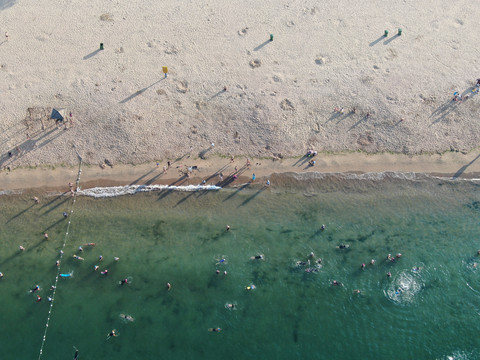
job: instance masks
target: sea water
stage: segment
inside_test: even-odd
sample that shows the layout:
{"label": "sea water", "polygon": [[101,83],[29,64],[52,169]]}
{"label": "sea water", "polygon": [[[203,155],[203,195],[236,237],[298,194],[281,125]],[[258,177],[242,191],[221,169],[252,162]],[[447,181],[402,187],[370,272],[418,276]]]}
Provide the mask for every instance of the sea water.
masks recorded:
{"label": "sea water", "polygon": [[[5,276],[0,281],[0,359],[37,359],[50,315],[41,359],[72,359],[76,348],[80,359],[255,359],[480,359],[480,257],[476,256],[480,245],[480,197],[478,181],[440,179],[414,174],[375,174],[359,175],[337,174],[286,174],[271,177],[271,187],[252,183],[224,189],[192,191],[142,189],[121,197],[122,191],[105,188],[80,191],[74,203],[69,194],[46,194],[34,205],[30,194],[9,194],[0,196],[0,270]],[[59,272],[73,276],[59,279],[52,308],[47,298],[53,294],[50,288]],[[61,249],[64,253],[59,270],[55,264]],[[85,246],[80,253],[78,246],[95,242],[95,247]],[[133,322],[122,318],[121,314],[132,316]],[[113,328],[119,336],[107,337]],[[41,289],[34,293],[29,292],[38,284]],[[252,260],[256,255],[263,255],[264,259]],[[44,230],[50,235],[47,241],[43,236]],[[118,284],[124,278],[129,280],[127,284]],[[397,260],[386,260],[389,253]],[[335,279],[343,286],[331,285]],[[225,304],[236,304],[232,310]],[[74,254],[85,260],[73,259]]]}

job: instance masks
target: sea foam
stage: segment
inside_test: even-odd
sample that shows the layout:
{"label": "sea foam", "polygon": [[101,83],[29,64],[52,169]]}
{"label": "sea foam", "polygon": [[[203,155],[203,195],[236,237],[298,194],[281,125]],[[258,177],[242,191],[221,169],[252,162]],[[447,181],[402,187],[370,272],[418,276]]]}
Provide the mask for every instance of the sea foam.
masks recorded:
{"label": "sea foam", "polygon": [[124,186],[104,187],[98,187],[86,189],[79,189],[76,194],[80,196],[88,196],[96,198],[101,198],[114,197],[126,195],[131,195],[142,192],[149,192],[170,190],[171,191],[189,192],[202,191],[216,191],[221,189],[221,187],[213,185],[188,185],[184,186],[162,185],[128,185]]}

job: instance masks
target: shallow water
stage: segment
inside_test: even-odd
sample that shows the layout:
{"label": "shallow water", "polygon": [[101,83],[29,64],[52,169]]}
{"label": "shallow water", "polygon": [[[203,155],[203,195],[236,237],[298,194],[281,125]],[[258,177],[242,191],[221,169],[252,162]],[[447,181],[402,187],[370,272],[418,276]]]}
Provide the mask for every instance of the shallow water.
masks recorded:
{"label": "shallow water", "polygon": [[[71,197],[50,195],[35,206],[27,195],[0,196],[0,269],[6,276],[1,280],[0,339],[2,359],[29,359],[38,357],[50,305],[47,300],[57,272],[55,262],[66,238],[65,254],[59,272],[74,274],[59,280],[42,359],[73,358],[74,346],[79,349],[79,358],[148,359],[152,358],[199,359],[223,356],[236,359],[258,358],[371,359],[479,359],[480,347],[479,332],[480,300],[480,260],[477,256],[480,206],[479,186],[473,181],[450,181],[423,177],[390,175],[367,177],[297,175],[273,177],[271,188],[254,187],[198,192],[161,191],[101,199],[78,195],[70,218],[64,220],[62,213],[72,208]],[[40,285],[41,303],[28,291],[36,285]],[[96,246],[78,253],[78,245],[95,242]],[[308,261],[310,251],[316,255],[309,265],[297,266],[296,261]],[[404,255],[395,262],[385,260],[388,253]],[[107,334],[115,327],[120,336],[107,339]],[[120,314],[132,315],[134,322],[121,320]],[[236,310],[226,309],[225,303],[236,303]],[[266,260],[250,260],[257,254],[263,254]],[[117,283],[128,276],[129,284],[121,286]],[[213,327],[221,327],[221,333],[208,332]],[[49,241],[43,240],[42,233],[47,228]],[[337,249],[338,244],[349,244],[349,249]],[[84,261],[72,259],[73,253],[82,256]],[[250,284],[256,285],[255,291],[244,290]],[[314,259],[322,258],[322,266],[316,266]],[[166,281],[172,284],[170,292],[165,289]],[[99,274],[105,268],[109,270],[109,276]],[[22,245],[27,249],[21,254],[17,245]],[[344,286],[331,286],[333,279]],[[69,220],[69,236],[65,237]]]}

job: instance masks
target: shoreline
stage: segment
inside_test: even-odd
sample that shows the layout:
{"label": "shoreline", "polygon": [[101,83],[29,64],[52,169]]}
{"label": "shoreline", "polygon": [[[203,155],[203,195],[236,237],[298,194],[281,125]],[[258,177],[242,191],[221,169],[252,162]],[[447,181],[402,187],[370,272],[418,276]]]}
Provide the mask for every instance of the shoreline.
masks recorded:
{"label": "shoreline", "polygon": [[[225,182],[226,186],[233,186],[250,181],[254,172],[258,183],[264,181],[274,173],[305,172],[334,173],[353,173],[357,174],[390,172],[407,173],[421,173],[433,176],[467,179],[480,178],[480,154],[473,152],[465,154],[458,152],[449,152],[442,154],[429,154],[412,156],[388,153],[370,154],[355,152],[334,154],[319,154],[313,158],[317,163],[313,166],[308,166],[309,158],[301,157],[278,159],[250,159],[250,167],[246,166],[246,157],[236,158],[233,163],[228,157],[212,156],[205,159],[194,158],[186,156],[172,161],[169,169],[164,173],[163,168],[168,162],[148,162],[140,165],[118,164],[102,169],[99,165],[83,164],[80,182],[80,188],[85,189],[95,187],[134,185],[198,185],[205,179],[208,186],[219,182],[221,172],[225,180],[234,174],[236,166],[238,178],[234,181]],[[42,193],[52,191],[68,191],[68,183],[75,183],[78,173],[78,167],[38,167],[36,168],[17,168],[10,171],[4,170],[0,172],[0,191],[8,191],[29,190]],[[189,177],[184,176],[190,166],[194,168]]]}

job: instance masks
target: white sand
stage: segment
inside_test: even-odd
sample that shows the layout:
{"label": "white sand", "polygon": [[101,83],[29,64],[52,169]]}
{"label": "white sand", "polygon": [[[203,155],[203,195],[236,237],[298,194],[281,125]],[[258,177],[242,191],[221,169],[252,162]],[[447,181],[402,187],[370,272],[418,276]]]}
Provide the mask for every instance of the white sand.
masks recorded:
{"label": "white sand", "polygon": [[[137,163],[179,156],[191,151],[195,155],[215,143],[209,154],[248,154],[252,156],[299,155],[311,147],[319,151],[363,150],[369,152],[388,151],[410,154],[451,150],[470,151],[480,147],[480,94],[460,103],[451,103],[453,91],[467,92],[480,75],[478,39],[479,2],[468,0],[378,1],[329,0],[321,1],[212,1],[148,0],[114,1],[45,0],[40,2],[0,0],[0,133],[0,166],[18,166],[77,162],[73,144],[86,162],[97,164],[106,158],[115,163]],[[38,114],[48,114],[53,106],[74,112],[74,126],[67,130],[56,130],[53,121],[43,117],[44,131]],[[169,66],[169,77],[163,79],[162,66]],[[344,115],[333,113],[335,107],[345,108]],[[250,61],[261,61],[260,67],[251,68]],[[27,108],[37,108],[29,119]],[[387,39],[381,36],[386,28],[390,33]],[[395,36],[398,27],[403,29],[402,36]],[[96,51],[102,41],[106,50]],[[7,30],[10,39],[3,40]],[[272,32],[275,41],[268,41]],[[349,113],[354,106],[357,113]]]}

